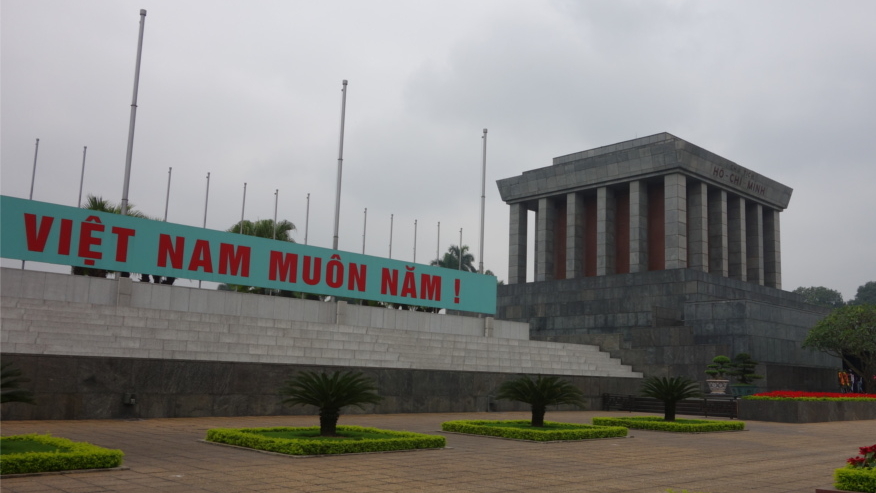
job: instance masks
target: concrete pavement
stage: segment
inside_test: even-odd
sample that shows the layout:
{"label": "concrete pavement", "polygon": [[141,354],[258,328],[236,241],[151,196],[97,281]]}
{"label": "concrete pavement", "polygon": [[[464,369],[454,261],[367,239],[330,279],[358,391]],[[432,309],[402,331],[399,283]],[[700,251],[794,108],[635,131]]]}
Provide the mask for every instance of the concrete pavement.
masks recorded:
{"label": "concrete pavement", "polygon": [[[664,493],[668,490],[713,493],[733,493],[746,491],[814,493],[815,488],[831,485],[833,469],[840,467],[863,446],[876,442],[876,421],[829,422],[799,425],[748,421],[746,432],[691,435],[631,430],[632,438],[544,444],[446,433],[448,449],[438,450],[301,458],[272,455],[202,443],[208,428],[222,427],[314,426],[318,421],[315,416],[272,416],[157,419],[134,421],[106,420],[60,421],[3,421],[1,434],[45,433],[125,451],[126,470],[7,478],[0,481],[1,492],[216,492],[507,492],[511,491]],[[441,422],[456,419],[528,419],[528,413],[452,413],[443,414],[342,415],[340,423],[438,434]],[[547,419],[555,421],[589,423],[593,416],[626,416],[630,413],[590,411],[572,412],[548,412]]]}

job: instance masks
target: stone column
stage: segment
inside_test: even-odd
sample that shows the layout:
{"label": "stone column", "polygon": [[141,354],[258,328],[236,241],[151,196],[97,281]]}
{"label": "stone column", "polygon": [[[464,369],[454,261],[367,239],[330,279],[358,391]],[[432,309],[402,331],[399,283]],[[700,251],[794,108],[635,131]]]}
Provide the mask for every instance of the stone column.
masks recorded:
{"label": "stone column", "polygon": [[763,214],[762,205],[754,202],[747,202],[746,207],[746,242],[747,264],[747,278],[748,282],[764,285],[764,241]]}
{"label": "stone column", "polygon": [[728,243],[728,214],[727,195],[726,191],[719,189],[710,189],[708,195],[708,208],[709,256],[709,272],[728,278],[729,272],[728,262],[729,258]]}
{"label": "stone column", "polygon": [[644,181],[639,180],[630,182],[630,273],[645,272],[648,270],[648,190],[647,185]]}
{"label": "stone column", "polygon": [[687,194],[686,177],[678,172],[664,176],[665,204],[665,269],[687,268]]}
{"label": "stone column", "polygon": [[584,220],[585,222],[583,199],[582,194],[573,192],[567,195],[566,242],[566,279],[570,279],[583,277],[584,243]]}
{"label": "stone column", "polygon": [[688,201],[688,268],[709,272],[709,257],[708,247],[709,243],[708,230],[708,187],[703,181],[687,186]]}
{"label": "stone column", "polygon": [[764,284],[769,287],[780,289],[782,288],[781,277],[780,218],[780,212],[776,210],[764,208],[764,215],[763,225],[764,235]]}
{"label": "stone column", "polygon": [[728,224],[728,244],[729,258],[728,263],[729,277],[735,279],[743,281],[747,281],[746,224],[746,215],[745,200],[740,197],[734,196],[730,196],[727,201],[728,207],[728,212],[727,216]]}
{"label": "stone column", "polygon": [[526,283],[527,270],[527,228],[528,216],[526,207],[519,203],[510,204],[509,250],[509,257],[508,284]]}
{"label": "stone column", "polygon": [[615,207],[614,194],[612,190],[606,187],[598,187],[597,193],[597,276],[606,275],[615,273]]}
{"label": "stone column", "polygon": [[549,198],[541,198],[538,202],[538,206],[536,230],[536,281],[542,281],[553,280],[554,267],[553,263],[554,241],[554,209],[552,200]]}

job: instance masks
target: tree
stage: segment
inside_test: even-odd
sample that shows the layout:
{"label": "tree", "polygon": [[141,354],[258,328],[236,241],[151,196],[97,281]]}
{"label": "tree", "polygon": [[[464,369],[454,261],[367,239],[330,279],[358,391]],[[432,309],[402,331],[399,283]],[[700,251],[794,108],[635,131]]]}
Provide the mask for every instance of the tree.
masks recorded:
{"label": "tree", "polygon": [[842,359],[847,367],[863,379],[864,391],[869,393],[876,390],[873,379],[876,372],[876,305],[865,304],[847,306],[834,310],[811,329],[803,342],[802,347],[817,350]]}
{"label": "tree", "polygon": [[755,369],[757,364],[748,353],[740,353],[735,355],[731,363],[732,370],[727,373],[730,375],[736,377],[740,384],[748,385],[753,384],[755,380],[761,379],[764,377],[755,373]]}
{"label": "tree", "polygon": [[852,305],[858,305],[867,304],[876,305],[876,281],[871,281],[858,287],[855,298],[848,303]]}
{"label": "tree", "polygon": [[650,377],[643,382],[643,386],[641,391],[642,395],[663,401],[664,405],[664,421],[675,421],[677,402],[688,398],[701,396],[696,382],[686,377],[679,376],[673,378],[661,377]]}
{"label": "tree", "polygon": [[296,230],[296,226],[291,222],[287,220],[278,221],[275,226],[274,220],[270,219],[262,219],[254,222],[247,220],[240,221],[227,230],[227,232],[236,233],[268,239],[275,239],[279,241],[294,242],[290,234]]}
{"label": "tree", "polygon": [[841,292],[821,286],[813,286],[811,287],[799,287],[792,292],[802,295],[807,303],[830,308],[838,308],[845,305]]}
{"label": "tree", "polygon": [[531,427],[543,427],[546,410],[549,405],[571,404],[580,407],[584,407],[583,393],[571,383],[556,376],[545,376],[539,375],[535,380],[525,375],[516,379],[505,382],[500,386],[497,399],[508,400],[526,403],[531,406]]}
{"label": "tree", "polygon": [[336,371],[331,374],[303,371],[287,382],[279,393],[288,396],[281,402],[293,405],[312,405],[319,408],[320,426],[320,436],[338,436],[336,430],[341,408],[348,406],[356,406],[364,410],[363,403],[378,404],[383,398],[377,394],[373,381],[357,371]]}
{"label": "tree", "polygon": [[436,266],[469,272],[477,272],[478,270],[474,265],[475,258],[469,251],[469,246],[463,245],[461,250],[462,266],[460,270],[460,248],[456,245],[451,245],[446,253],[440,259],[436,259],[430,262],[430,265]]}
{"label": "tree", "polygon": [[32,391],[20,388],[21,384],[29,382],[30,380],[22,376],[22,371],[18,368],[14,367],[14,363],[8,362],[0,365],[0,403],[17,402],[35,404]]}

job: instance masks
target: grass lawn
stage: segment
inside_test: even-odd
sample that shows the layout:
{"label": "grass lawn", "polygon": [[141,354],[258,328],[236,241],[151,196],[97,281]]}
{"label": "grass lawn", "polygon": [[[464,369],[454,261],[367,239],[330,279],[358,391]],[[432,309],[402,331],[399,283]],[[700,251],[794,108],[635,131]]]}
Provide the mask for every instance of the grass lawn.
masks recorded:
{"label": "grass lawn", "polygon": [[442,423],[442,431],[533,441],[557,441],[620,437],[626,436],[628,431],[624,426],[596,426],[584,424],[564,423],[548,421],[544,422],[545,427],[532,427],[529,420],[461,420]]}
{"label": "grass lawn", "polygon": [[443,448],[446,444],[445,438],[441,436],[352,426],[337,426],[338,437],[323,437],[319,435],[319,427],[244,428],[238,429],[208,429],[207,441],[291,455],[316,455],[375,452],[405,450]]}
{"label": "grass lawn", "polygon": [[119,467],[122,463],[124,454],[119,450],[107,449],[83,442],[74,442],[67,439],[46,435],[28,434],[9,436],[0,438],[0,474],[18,474],[85,469],[97,469]]}

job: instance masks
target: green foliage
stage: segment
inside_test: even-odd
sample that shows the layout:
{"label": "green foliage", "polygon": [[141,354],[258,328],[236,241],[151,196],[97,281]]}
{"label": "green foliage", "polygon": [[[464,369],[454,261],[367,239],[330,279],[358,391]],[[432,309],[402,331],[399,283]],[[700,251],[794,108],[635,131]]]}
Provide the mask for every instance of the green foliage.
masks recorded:
{"label": "green foliage", "polygon": [[865,304],[876,305],[876,281],[871,281],[858,287],[856,295],[849,303],[851,305],[861,305]]}
{"label": "green foliage", "polygon": [[616,426],[595,426],[583,424],[560,423],[547,421],[544,427],[532,427],[529,421],[523,420],[508,420],[504,421],[490,420],[459,420],[445,422],[441,425],[443,431],[525,440],[542,441],[576,440],[617,437],[625,437],[628,432],[627,428]]}
{"label": "green foliage", "polygon": [[660,378],[656,377],[649,377],[643,383],[641,392],[643,396],[655,398],[664,402],[664,420],[669,421],[675,420],[677,402],[689,398],[701,396],[698,386],[696,382],[686,377],[679,376],[671,378],[664,377]]}
{"label": "green foliage", "polygon": [[745,384],[751,384],[756,380],[762,379],[764,377],[755,373],[755,369],[758,362],[754,361],[748,353],[740,353],[735,356],[730,364],[732,368],[728,373],[730,375],[736,377],[738,383]]}
{"label": "green foliage", "polygon": [[713,358],[712,363],[707,365],[705,373],[713,377],[723,378],[728,373],[733,370],[730,358],[720,355]]}
{"label": "green foliage", "polygon": [[209,441],[292,455],[317,455],[374,452],[420,449],[443,448],[447,440],[440,436],[353,426],[338,426],[337,431],[341,433],[350,432],[382,435],[386,438],[375,439],[333,440],[295,439],[271,437],[262,434],[268,432],[278,432],[295,430],[316,431],[318,427],[300,428],[261,428],[227,429],[220,428],[208,430],[206,439]]}
{"label": "green foliage", "polygon": [[363,404],[369,403],[377,404],[383,399],[375,392],[376,388],[371,380],[358,371],[336,371],[331,374],[303,371],[285,383],[284,387],[280,390],[280,394],[288,396],[281,402],[292,405],[312,405],[319,408],[320,424],[320,432],[322,436],[335,436],[341,408],[348,406],[355,406],[364,409]]}
{"label": "green foliage", "polygon": [[6,454],[0,455],[0,474],[18,474],[81,469],[93,469],[117,467],[121,465],[125,454],[120,450],[107,449],[83,442],[74,442],[68,439],[53,437],[46,435],[29,434],[4,437],[0,440],[0,447],[11,441],[28,441],[41,443],[59,448],[62,452],[33,452],[17,454]]}
{"label": "green foliage", "polygon": [[[451,245],[441,259],[431,260],[430,265],[468,272],[478,272],[478,270],[474,265],[475,258],[469,251],[468,245],[463,245],[460,253],[460,247],[457,245]],[[460,270],[460,257],[462,260],[462,267]]]}
{"label": "green foliage", "polygon": [[842,359],[850,369],[863,378],[864,392],[869,393],[873,391],[873,378],[876,373],[876,305],[860,305],[846,306],[835,310],[815,325],[809,332],[801,347],[817,350]]}
{"label": "green foliage", "polygon": [[866,401],[873,402],[876,398],[876,397],[871,398],[867,397],[787,397],[765,396],[752,395],[743,397],[741,399],[752,400],[777,401]]}
{"label": "green foliage", "polygon": [[798,287],[792,292],[802,295],[807,303],[828,308],[838,308],[845,305],[841,292],[821,286],[813,286],[811,287]]}
{"label": "green foliage", "polygon": [[876,469],[868,469],[854,468],[848,466],[834,470],[834,487],[840,490],[869,493],[876,493]]}
{"label": "green foliage", "polygon": [[566,380],[556,376],[546,376],[538,375],[535,380],[525,375],[515,379],[505,382],[500,386],[497,399],[521,402],[531,405],[532,415],[531,425],[535,427],[543,426],[547,406],[552,405],[570,404],[582,408],[585,404],[582,391]]}
{"label": "green foliage", "polygon": [[21,388],[21,384],[31,381],[23,377],[21,369],[14,367],[14,362],[8,362],[0,365],[0,403],[17,402],[35,404],[32,391]]}
{"label": "green foliage", "polygon": [[227,232],[236,233],[268,239],[275,239],[279,241],[294,242],[290,234],[295,231],[296,227],[293,223],[287,220],[282,220],[275,223],[273,219],[262,219],[254,222],[247,220],[240,221],[227,230]]}
{"label": "green foliage", "polygon": [[666,421],[658,417],[649,416],[647,417],[628,417],[624,418],[608,417],[594,417],[592,421],[594,425],[603,426],[620,426],[635,429],[690,433],[696,433],[726,431],[743,431],[746,423],[739,421],[697,420],[687,419],[680,419],[673,421]]}

